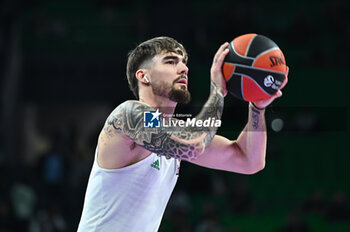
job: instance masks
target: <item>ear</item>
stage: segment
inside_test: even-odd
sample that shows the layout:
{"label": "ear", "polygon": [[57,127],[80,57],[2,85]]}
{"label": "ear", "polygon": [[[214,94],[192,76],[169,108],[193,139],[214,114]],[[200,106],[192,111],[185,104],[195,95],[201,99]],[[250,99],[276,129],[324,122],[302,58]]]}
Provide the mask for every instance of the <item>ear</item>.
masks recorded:
{"label": "ear", "polygon": [[147,74],[147,70],[145,69],[140,69],[138,70],[137,70],[136,74],[136,78],[142,83],[148,85],[150,83],[150,79],[148,75],[148,78],[145,78],[146,74]]}

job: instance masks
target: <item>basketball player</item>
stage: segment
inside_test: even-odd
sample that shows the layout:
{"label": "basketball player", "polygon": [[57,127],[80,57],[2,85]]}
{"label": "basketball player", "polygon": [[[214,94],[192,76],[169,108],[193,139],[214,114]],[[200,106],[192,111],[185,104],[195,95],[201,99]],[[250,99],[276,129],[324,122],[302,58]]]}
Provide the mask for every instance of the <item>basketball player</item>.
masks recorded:
{"label": "basketball player", "polygon": [[[180,125],[180,121],[172,117],[177,103],[188,103],[190,99],[190,94],[187,88],[188,79],[187,54],[185,48],[174,39],[167,37],[157,37],[144,42],[137,46],[129,55],[127,66],[127,75],[130,88],[138,100],[130,100],[121,104],[109,115],[99,137],[94,161],[87,188],[82,215],[78,230],[80,232],[109,232],[114,231],[143,232],[154,232],[158,230],[165,208],[176,183],[181,159],[204,167],[246,174],[253,174],[264,168],[265,162],[266,140],[264,113],[264,108],[276,98],[282,95],[280,90],[268,100],[253,103],[249,104],[249,116],[247,125],[236,140],[230,140],[221,136],[216,135],[216,126],[203,127],[182,127],[178,126],[171,129],[164,127],[147,128],[144,122],[145,115],[151,114],[151,122],[161,118],[172,125]],[[196,119],[203,120],[210,118],[217,120],[221,118],[224,105],[224,97],[227,92],[222,70],[223,61],[228,52],[228,43],[224,43],[218,50],[214,57],[211,69],[211,84],[209,97]]]}

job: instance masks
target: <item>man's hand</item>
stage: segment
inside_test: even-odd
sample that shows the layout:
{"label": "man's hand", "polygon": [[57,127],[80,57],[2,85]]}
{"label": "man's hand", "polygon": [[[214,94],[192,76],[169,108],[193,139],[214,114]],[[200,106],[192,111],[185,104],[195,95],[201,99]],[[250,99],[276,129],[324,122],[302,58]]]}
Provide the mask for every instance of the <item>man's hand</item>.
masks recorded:
{"label": "man's hand", "polygon": [[223,62],[226,56],[229,52],[229,49],[227,48],[229,44],[230,43],[226,42],[225,43],[221,45],[214,57],[213,62],[211,68],[211,80],[215,83],[217,87],[223,90],[224,96],[226,96],[227,92],[226,86],[226,82],[223,75],[222,68]]}
{"label": "man's hand", "polygon": [[276,93],[269,98],[267,99],[256,102],[254,102],[254,105],[259,108],[263,109],[265,108],[272,103],[275,99],[280,97],[282,96],[282,92],[281,89],[283,89],[288,82],[288,77],[289,69],[287,66],[287,70],[285,75],[285,79],[280,88]]}

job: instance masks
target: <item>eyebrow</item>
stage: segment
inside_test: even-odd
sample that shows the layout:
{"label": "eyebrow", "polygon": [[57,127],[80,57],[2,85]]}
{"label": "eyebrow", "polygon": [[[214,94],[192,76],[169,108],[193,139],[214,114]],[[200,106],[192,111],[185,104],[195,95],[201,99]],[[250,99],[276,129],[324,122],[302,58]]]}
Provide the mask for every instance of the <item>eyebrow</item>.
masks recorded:
{"label": "eyebrow", "polygon": [[[168,55],[170,56],[165,56],[162,60],[164,61],[172,59],[179,61],[181,59],[177,56]],[[187,61],[183,58],[182,59],[182,60],[186,65]]]}

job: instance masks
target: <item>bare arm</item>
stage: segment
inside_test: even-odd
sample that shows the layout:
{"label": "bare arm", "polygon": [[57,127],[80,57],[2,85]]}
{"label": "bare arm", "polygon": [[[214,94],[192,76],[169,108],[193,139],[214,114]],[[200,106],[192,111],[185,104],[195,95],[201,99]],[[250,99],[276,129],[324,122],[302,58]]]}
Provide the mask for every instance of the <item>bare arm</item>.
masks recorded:
{"label": "bare arm", "polygon": [[265,162],[267,138],[264,111],[257,108],[256,107],[265,108],[266,107],[277,98],[282,96],[281,89],[288,83],[288,67],[285,80],[280,89],[277,93],[267,100],[263,100],[255,103],[255,107],[252,103],[249,104],[249,110],[248,123],[240,134],[237,139],[233,141],[221,136],[216,135],[203,154],[197,159],[191,162],[198,165],[210,168],[234,172],[246,174],[252,174],[257,172],[264,168]]}
{"label": "bare arm", "polygon": [[200,158],[190,162],[198,165],[210,168],[246,174],[252,174],[264,168],[266,151],[266,132],[264,112],[256,109],[250,106],[249,113],[248,122],[245,127],[236,140],[232,141],[224,137],[216,135],[211,143]]}
{"label": "bare arm", "polygon": [[[116,134],[122,134],[128,137],[137,144],[152,152],[169,157],[179,158],[183,160],[193,160],[197,158],[211,142],[216,132],[217,128],[213,127],[206,128],[204,127],[200,129],[191,127],[176,128],[176,130],[169,128],[143,128],[143,111],[156,110],[149,106],[138,101],[127,101],[116,108],[107,119],[104,128],[106,134],[110,139]],[[221,119],[224,101],[223,90],[217,87],[213,80],[211,83],[211,92],[208,100],[200,113],[197,117],[197,119],[203,119],[210,118]]]}

